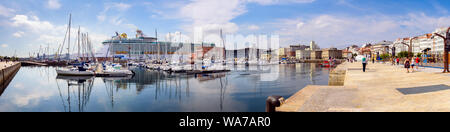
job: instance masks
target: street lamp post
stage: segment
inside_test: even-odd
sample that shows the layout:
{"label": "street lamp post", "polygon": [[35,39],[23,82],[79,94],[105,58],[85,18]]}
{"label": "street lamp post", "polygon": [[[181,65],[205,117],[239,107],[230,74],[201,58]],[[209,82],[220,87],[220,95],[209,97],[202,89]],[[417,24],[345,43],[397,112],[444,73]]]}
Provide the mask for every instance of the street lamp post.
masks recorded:
{"label": "street lamp post", "polygon": [[[444,36],[437,33],[435,33],[433,34],[442,38],[444,42],[444,69],[443,73],[450,72],[449,69],[448,55],[448,51],[450,48],[450,44],[448,44],[450,41],[450,37],[449,30],[450,32],[450,27],[448,28],[447,29],[445,33],[445,38]],[[433,37],[434,39],[434,36]]]}

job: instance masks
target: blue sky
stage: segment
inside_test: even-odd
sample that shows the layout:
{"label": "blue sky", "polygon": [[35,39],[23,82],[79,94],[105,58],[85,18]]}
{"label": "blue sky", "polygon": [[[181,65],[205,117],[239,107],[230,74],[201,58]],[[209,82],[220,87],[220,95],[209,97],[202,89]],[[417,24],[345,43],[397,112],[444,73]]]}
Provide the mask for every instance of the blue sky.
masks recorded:
{"label": "blue sky", "polygon": [[5,0],[0,2],[0,55],[13,55],[16,49],[18,56],[28,56],[29,52],[37,52],[40,46],[45,47],[50,44],[50,51],[54,51],[63,39],[68,19],[68,14],[72,12],[74,31],[80,25],[83,32],[89,32],[95,48],[100,48],[102,40],[109,39],[116,31],[134,36],[136,28],[142,29],[147,36],[154,36],[156,28],[158,32],[158,37],[163,40],[171,33],[172,37],[176,31],[184,37],[193,37],[194,27],[201,27],[206,34],[217,34],[221,28],[227,34],[273,34],[280,35],[280,43],[282,47],[291,44],[306,44],[313,39],[322,47],[343,47],[353,44],[361,45],[365,43],[419,35],[432,32],[437,28],[450,26],[450,16],[448,10],[450,6],[450,1],[446,0],[316,0],[75,0]]}

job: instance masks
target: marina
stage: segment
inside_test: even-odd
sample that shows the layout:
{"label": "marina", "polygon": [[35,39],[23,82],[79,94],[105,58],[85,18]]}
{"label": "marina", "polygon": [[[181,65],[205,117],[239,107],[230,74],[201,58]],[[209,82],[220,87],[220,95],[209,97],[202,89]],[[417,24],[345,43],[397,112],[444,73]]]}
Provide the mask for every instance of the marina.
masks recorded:
{"label": "marina", "polygon": [[318,64],[310,63],[261,66],[233,66],[230,72],[206,74],[192,74],[172,73],[136,67],[131,69],[135,72],[135,76],[123,77],[66,76],[58,76],[54,67],[40,66],[30,66],[22,67],[0,97],[0,111],[48,111],[71,112],[97,112],[101,111],[110,112],[116,111],[125,112],[264,112],[265,98],[273,94],[288,96],[307,85],[328,85],[329,68],[321,68]]}
{"label": "marina", "polygon": [[175,0],[82,1],[44,0],[37,1],[25,0],[19,2],[12,0],[0,1],[0,112],[192,112],[321,112],[450,111],[449,104],[444,101],[449,93],[450,53],[450,18],[446,7],[450,0],[412,1],[403,0],[382,2],[341,0],[337,1],[311,0]]}

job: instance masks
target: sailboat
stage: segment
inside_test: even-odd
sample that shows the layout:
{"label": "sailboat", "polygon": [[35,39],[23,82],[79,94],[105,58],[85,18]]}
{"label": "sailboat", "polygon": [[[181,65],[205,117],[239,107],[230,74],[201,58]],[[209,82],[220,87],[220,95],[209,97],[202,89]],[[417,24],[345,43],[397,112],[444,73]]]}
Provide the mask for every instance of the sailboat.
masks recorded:
{"label": "sailboat", "polygon": [[[134,75],[135,73],[132,71],[131,70],[122,68],[123,67],[119,64],[108,62],[101,64],[102,68],[97,68],[96,71],[97,76],[110,77],[125,77]],[[109,48],[113,47],[112,46],[111,42],[110,44],[107,51],[108,51],[106,54],[106,58],[108,58],[109,53],[110,49]],[[116,37],[118,37],[117,35]],[[130,62],[129,64],[131,64]]]}
{"label": "sailboat", "polygon": [[[88,70],[90,67],[89,65],[83,62],[79,65],[75,66],[71,66],[64,68],[60,69],[56,69],[57,74],[63,76],[93,76],[96,74],[92,71]],[[66,36],[68,32],[68,59],[70,62],[70,37],[71,19],[71,15],[70,13],[69,22],[69,23],[66,34]],[[78,36],[79,38],[79,33]],[[61,50],[63,49],[62,47]],[[65,42],[65,39],[64,40]],[[63,44],[64,46],[64,43]]]}
{"label": "sailboat", "polygon": [[[209,63],[209,67],[208,65],[205,69],[205,70],[213,72],[226,72],[230,71],[230,68],[225,64],[227,64],[226,59],[227,61],[226,54],[226,47],[225,40],[223,38],[223,33],[221,28],[220,32],[220,36],[222,41],[223,47],[223,52],[222,57],[223,57],[221,61],[220,58],[217,62],[213,61],[214,57],[211,58],[211,63]],[[207,61],[206,64],[208,64],[208,63]]]}
{"label": "sailboat", "polygon": [[125,77],[134,75],[134,72],[130,70],[126,69],[122,69],[122,66],[120,64],[116,64],[112,63],[111,64],[105,63],[104,65],[104,69],[101,71],[100,72],[108,77]]}

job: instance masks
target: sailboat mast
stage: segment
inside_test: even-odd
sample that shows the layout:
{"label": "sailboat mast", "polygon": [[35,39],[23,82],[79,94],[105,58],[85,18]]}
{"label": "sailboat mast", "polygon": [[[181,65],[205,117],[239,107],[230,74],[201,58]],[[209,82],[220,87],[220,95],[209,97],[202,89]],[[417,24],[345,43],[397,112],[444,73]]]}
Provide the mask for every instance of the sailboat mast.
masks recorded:
{"label": "sailboat mast", "polygon": [[68,34],[69,32],[68,37],[68,58],[70,61],[70,41],[71,27],[71,13],[69,17],[69,21]]}
{"label": "sailboat mast", "polygon": [[224,60],[222,61],[224,61],[224,65],[226,65],[226,51],[225,42],[223,38],[223,33],[221,28],[220,32],[220,36],[222,40],[223,48],[223,52],[224,58],[223,56]]}
{"label": "sailboat mast", "polygon": [[157,29],[155,29],[155,35],[156,41],[158,52],[157,56],[158,60],[159,62],[160,60],[160,44],[158,42],[158,38]]}
{"label": "sailboat mast", "polygon": [[78,52],[78,58],[82,57],[80,55],[80,26],[79,26],[77,38]]}

